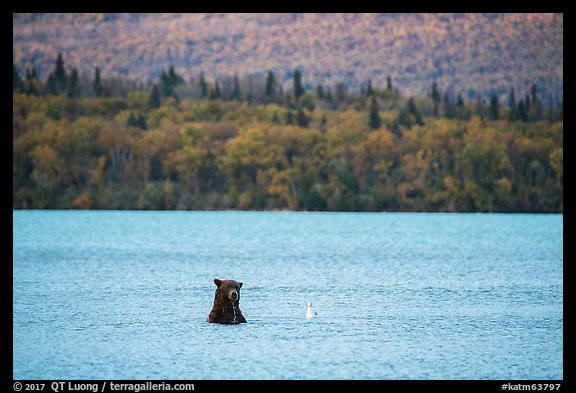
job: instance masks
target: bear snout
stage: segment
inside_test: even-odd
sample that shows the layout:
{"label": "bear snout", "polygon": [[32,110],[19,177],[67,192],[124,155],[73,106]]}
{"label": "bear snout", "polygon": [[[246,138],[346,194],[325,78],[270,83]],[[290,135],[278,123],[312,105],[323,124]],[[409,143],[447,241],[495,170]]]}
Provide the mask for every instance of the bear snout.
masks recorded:
{"label": "bear snout", "polygon": [[237,300],[239,295],[238,294],[236,290],[233,290],[229,295],[229,296],[232,301],[236,301]]}

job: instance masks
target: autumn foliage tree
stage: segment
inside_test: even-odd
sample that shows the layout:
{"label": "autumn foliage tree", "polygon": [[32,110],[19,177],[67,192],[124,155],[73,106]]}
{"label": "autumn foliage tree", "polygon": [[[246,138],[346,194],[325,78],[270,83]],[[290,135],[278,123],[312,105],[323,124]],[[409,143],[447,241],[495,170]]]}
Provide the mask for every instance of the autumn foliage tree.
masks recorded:
{"label": "autumn foliage tree", "polygon": [[[561,212],[563,210],[563,124],[561,103],[557,107],[545,108],[536,88],[516,103],[516,115],[509,116],[511,109],[499,103],[494,95],[487,104],[482,97],[475,104],[466,101],[459,93],[454,103],[446,92],[436,115],[432,96],[405,98],[373,87],[369,97],[350,91],[343,85],[319,88],[307,93],[301,88],[297,101],[289,102],[290,94],[281,94],[271,72],[259,80],[244,79],[241,76],[205,86],[200,83],[177,82],[177,100],[175,96],[162,97],[161,85],[177,75],[171,68],[150,85],[129,84],[95,75],[94,79],[85,78],[72,68],[69,73],[61,56],[45,85],[29,72],[23,81],[16,66],[13,66],[13,208],[74,208],[74,209],[288,209],[289,210],[401,211]],[[240,87],[250,87],[254,102],[248,103]],[[55,95],[58,78],[66,77],[65,89]],[[101,79],[98,84],[110,94],[97,95],[96,76]],[[38,94],[27,94],[26,83],[32,83]]]}

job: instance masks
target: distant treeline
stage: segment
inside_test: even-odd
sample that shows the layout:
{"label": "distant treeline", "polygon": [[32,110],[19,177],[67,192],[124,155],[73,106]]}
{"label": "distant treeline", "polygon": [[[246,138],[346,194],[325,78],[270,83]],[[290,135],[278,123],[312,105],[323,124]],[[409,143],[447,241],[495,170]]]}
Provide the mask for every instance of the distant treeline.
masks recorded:
{"label": "distant treeline", "polygon": [[465,103],[460,94],[453,97],[434,83],[427,97],[401,97],[389,75],[385,89],[375,89],[369,80],[360,92],[349,92],[345,85],[319,86],[311,92],[304,89],[302,70],[293,71],[293,87],[285,92],[271,71],[263,80],[247,77],[209,82],[204,75],[188,83],[170,67],[155,83],[141,84],[127,80],[102,78],[97,67],[92,77],[80,76],[76,69],[67,71],[59,54],[54,69],[45,81],[40,81],[34,69],[26,69],[23,74],[13,65],[13,208],[152,209],[270,209],[348,211],[442,211],[561,212],[563,208],[563,104],[539,98],[535,84],[525,95],[519,95],[511,88],[508,103],[501,104],[496,96]]}

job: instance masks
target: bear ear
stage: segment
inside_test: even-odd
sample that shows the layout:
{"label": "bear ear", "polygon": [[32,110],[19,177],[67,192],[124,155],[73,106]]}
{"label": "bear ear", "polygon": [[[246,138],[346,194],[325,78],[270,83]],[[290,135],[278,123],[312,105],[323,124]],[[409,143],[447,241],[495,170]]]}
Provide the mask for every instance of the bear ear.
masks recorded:
{"label": "bear ear", "polygon": [[216,278],[214,278],[214,282],[218,288],[219,286],[220,288],[220,286],[222,282],[222,281]]}
{"label": "bear ear", "polygon": [[238,282],[239,286],[239,288],[241,288],[243,284],[242,282]]}

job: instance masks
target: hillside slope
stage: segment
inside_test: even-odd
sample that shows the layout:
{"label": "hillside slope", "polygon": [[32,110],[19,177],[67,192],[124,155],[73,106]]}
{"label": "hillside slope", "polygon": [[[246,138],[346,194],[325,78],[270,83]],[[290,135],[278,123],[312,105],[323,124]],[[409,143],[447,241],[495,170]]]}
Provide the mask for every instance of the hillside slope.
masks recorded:
{"label": "hillside slope", "polygon": [[202,71],[210,79],[231,76],[235,74],[262,76],[269,70],[273,70],[278,78],[288,85],[293,70],[298,67],[303,70],[305,83],[309,89],[320,83],[331,86],[343,82],[351,88],[357,89],[371,79],[374,86],[383,87],[389,74],[402,95],[425,95],[435,80],[442,90],[450,89],[454,93],[462,92],[465,99],[475,99],[478,92],[484,95],[495,93],[504,98],[512,86],[521,94],[527,93],[530,85],[536,83],[543,97],[551,96],[560,101],[563,93],[563,14],[13,14],[13,63],[22,68],[33,65],[44,79],[53,67],[56,54],[62,51],[68,67],[77,67],[83,74],[92,75],[95,66],[99,66],[104,76],[127,76],[144,81],[153,80],[171,64],[187,79],[196,78]]}

